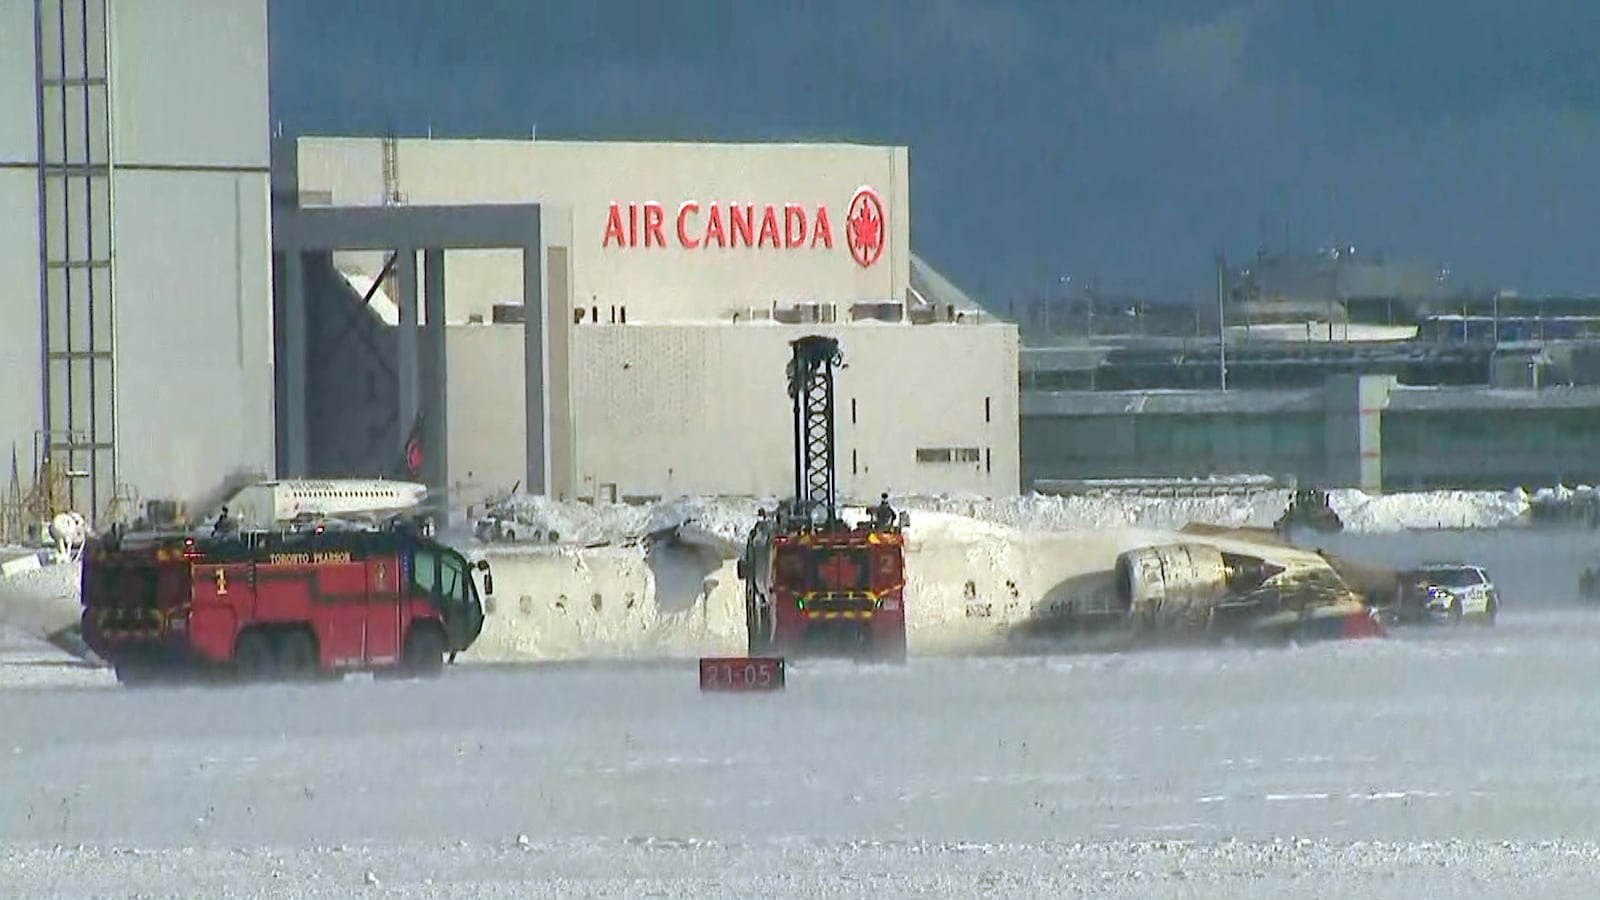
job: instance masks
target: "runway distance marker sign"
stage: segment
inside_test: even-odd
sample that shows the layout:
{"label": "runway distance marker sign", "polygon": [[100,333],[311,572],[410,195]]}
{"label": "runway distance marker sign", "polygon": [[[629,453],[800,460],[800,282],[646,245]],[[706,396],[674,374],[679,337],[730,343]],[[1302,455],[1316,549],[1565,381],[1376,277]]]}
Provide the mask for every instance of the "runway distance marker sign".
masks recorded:
{"label": "runway distance marker sign", "polygon": [[700,691],[705,692],[771,692],[785,690],[785,660],[777,657],[713,657],[699,659]]}

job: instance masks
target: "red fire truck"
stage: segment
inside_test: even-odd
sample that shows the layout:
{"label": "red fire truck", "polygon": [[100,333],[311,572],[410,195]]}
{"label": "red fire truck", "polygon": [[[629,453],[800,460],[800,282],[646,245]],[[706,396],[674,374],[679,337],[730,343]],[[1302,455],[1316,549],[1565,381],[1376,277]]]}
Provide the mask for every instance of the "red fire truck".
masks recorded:
{"label": "red fire truck", "polygon": [[795,420],[795,495],[770,516],[762,515],[748,536],[737,570],[746,587],[746,609],[749,653],[753,657],[797,655],[843,655],[887,661],[903,661],[906,655],[904,516],[896,517],[884,502],[867,522],[852,526],[842,521],[836,505],[833,368],[843,362],[836,338],[815,335],[794,340],[789,380]]}
{"label": "red fire truck", "polygon": [[906,654],[903,533],[868,526],[764,533],[758,526],[740,566],[747,585],[747,619],[749,653],[753,657],[811,654],[860,656],[887,661],[903,661]]}
{"label": "red fire truck", "polygon": [[248,681],[301,679],[348,670],[374,670],[432,676],[478,639],[485,615],[473,572],[482,572],[485,594],[492,594],[492,577],[486,560],[473,566],[457,551],[405,526],[348,531],[319,525],[302,530],[239,533],[202,538],[189,534],[107,536],[86,547],[81,571],[82,633],[87,646],[115,667],[119,681],[136,682],[182,673],[226,673]]}

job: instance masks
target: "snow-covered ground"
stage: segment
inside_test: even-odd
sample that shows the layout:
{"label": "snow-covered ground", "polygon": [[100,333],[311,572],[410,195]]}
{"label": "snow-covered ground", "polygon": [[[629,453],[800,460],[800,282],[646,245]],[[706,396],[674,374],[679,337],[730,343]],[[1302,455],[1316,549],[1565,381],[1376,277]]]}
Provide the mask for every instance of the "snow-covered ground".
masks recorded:
{"label": "snow-covered ground", "polygon": [[0,623],[0,690],[31,687],[56,688],[71,686],[113,686],[116,680],[110,670],[81,660],[42,640],[22,628]]}
{"label": "snow-covered ground", "polygon": [[904,668],[797,662],[783,695],[701,696],[692,664],[455,668],[442,681],[221,689],[0,691],[0,871],[11,896],[553,897],[557,896],[762,897],[876,896],[1589,897],[1600,865],[1600,815],[1590,789],[1600,761],[1600,705],[1593,703],[1592,673],[1600,663],[1600,615],[1554,603],[1505,613],[1500,627],[1289,650],[1182,651],[1045,658],[914,660]]}
{"label": "snow-covered ground", "polygon": [[18,550],[0,550],[0,561],[13,561],[35,556],[46,560],[44,564],[21,567],[14,574],[0,575],[0,625],[16,632],[41,637],[50,635],[77,622],[79,617],[79,568],[77,564],[57,564],[33,551]]}

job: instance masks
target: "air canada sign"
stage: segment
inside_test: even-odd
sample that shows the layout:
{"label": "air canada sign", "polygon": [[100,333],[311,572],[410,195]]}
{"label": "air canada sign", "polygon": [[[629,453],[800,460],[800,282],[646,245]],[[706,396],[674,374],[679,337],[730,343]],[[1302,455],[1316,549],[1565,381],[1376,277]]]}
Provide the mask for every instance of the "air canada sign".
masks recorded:
{"label": "air canada sign", "polygon": [[[667,248],[672,245],[688,252],[721,249],[832,251],[835,247],[835,215],[825,203],[811,206],[799,203],[766,204],[686,200],[678,204],[670,217],[666,206],[659,202],[610,202],[602,244],[605,248]],[[858,266],[868,269],[878,261],[884,249],[887,226],[883,202],[874,188],[863,186],[855,192],[844,212],[840,225],[845,248]]]}

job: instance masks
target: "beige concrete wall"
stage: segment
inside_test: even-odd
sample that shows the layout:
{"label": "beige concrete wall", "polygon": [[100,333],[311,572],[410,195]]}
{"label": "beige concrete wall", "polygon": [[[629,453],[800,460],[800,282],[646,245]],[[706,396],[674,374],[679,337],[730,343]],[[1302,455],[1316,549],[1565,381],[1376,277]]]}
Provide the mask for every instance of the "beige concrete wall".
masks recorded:
{"label": "beige concrete wall", "polygon": [[[268,176],[264,173],[122,172],[117,175],[116,254],[117,399],[121,478],[143,497],[197,498],[235,471],[272,471],[274,415]],[[172,403],[174,384],[183,384],[181,405]]]}
{"label": "beige concrete wall", "polygon": [[[122,0],[111,7],[113,69],[110,78],[118,169],[115,173],[116,384],[119,478],[143,497],[195,498],[237,471],[270,472],[274,461],[274,408],[270,238],[267,3],[259,0],[194,3],[183,0]],[[172,403],[173,385],[184,384],[184,403]]]}
{"label": "beige concrete wall", "polygon": [[16,454],[26,490],[29,484],[35,431],[42,426],[43,384],[39,263],[39,216],[37,159],[34,0],[0,0],[0,120],[8,124],[0,130],[0,374],[5,386],[0,392],[0,465],[9,466],[12,452]]}
{"label": "beige concrete wall", "polygon": [[[844,496],[869,499],[879,492],[1008,495],[1018,490],[1017,337],[1014,326],[970,324],[794,326],[765,324],[579,325],[572,328],[572,402],[577,496],[642,496],[693,494],[787,495],[792,485],[792,430],[785,375],[789,341],[806,333],[831,333],[840,338],[847,366],[837,376],[838,471]],[[504,448],[521,447],[520,388],[503,376],[520,362],[520,327],[482,326],[451,329],[452,481],[501,483],[507,487],[516,480],[520,457]],[[968,450],[941,461],[918,461],[918,450]]]}
{"label": "beige concrete wall", "polygon": [[[446,336],[449,476],[454,501],[472,505],[519,482],[526,484],[526,353],[524,325],[469,324],[448,326]],[[551,387],[546,419],[548,471],[547,494],[562,500],[574,496],[574,444],[570,397],[572,311],[571,210],[548,205],[541,208],[541,229],[545,250],[542,268],[546,297],[543,382]],[[447,303],[451,301],[449,273],[485,255],[484,251],[446,251]],[[516,293],[520,300],[520,253],[509,254],[518,263]]]}
{"label": "beige concrete wall", "polygon": [[[0,129],[0,164],[32,163],[37,161],[35,54],[35,0],[0,0],[0,117],[8,126]],[[36,241],[37,229],[36,224],[32,232]]]}
{"label": "beige concrete wall", "polygon": [[[41,359],[41,326],[39,280],[38,178],[35,169],[0,168],[0,312],[0,378],[4,378],[4,389],[0,391],[0,465],[10,466],[11,452],[15,452],[27,486],[32,465],[34,432],[41,427],[43,365]],[[30,47],[28,84],[32,84]],[[8,467],[2,473],[10,477]]]}
{"label": "beige concrete wall", "polygon": [[547,455],[546,494],[557,499],[570,499],[574,493],[574,441],[571,407],[571,328],[573,320],[573,217],[571,209],[544,204],[541,208],[541,238],[545,245],[542,277],[546,299],[543,384],[548,386],[545,427]]}
{"label": "beige concrete wall", "polygon": [[448,328],[446,350],[448,365],[447,400],[449,411],[448,458],[453,502],[476,503],[525,479],[525,383],[523,377],[524,334],[521,325],[474,325]]}
{"label": "beige concrete wall", "polygon": [[[600,308],[602,320],[610,320],[612,308],[625,306],[629,323],[729,319],[735,309],[814,300],[839,302],[903,299],[909,280],[910,238],[908,153],[905,147],[828,144],[725,144],[401,139],[397,143],[395,176],[406,203],[539,202],[571,207],[573,295],[577,305]],[[384,197],[382,141],[374,138],[303,138],[297,143],[301,192],[328,192],[336,205],[375,204]],[[520,299],[516,254],[482,252],[453,258],[448,277],[449,317],[455,323],[480,314],[487,320],[493,303]],[[850,251],[848,215],[853,197],[862,185],[876,190],[886,221],[884,248],[870,266],[858,265]],[[753,205],[753,240],[760,244],[764,208],[773,206],[779,246],[707,246],[711,204],[719,204],[725,237],[742,239],[727,217],[728,205]],[[800,246],[788,246],[785,204],[797,204],[807,220]],[[660,205],[663,246],[646,239],[646,203]],[[618,223],[633,247],[606,242],[609,212],[618,203]],[[382,260],[371,254],[340,255],[339,262],[375,273]],[[676,221],[684,203],[692,203],[684,222],[693,250],[681,244]],[[819,209],[826,211],[831,246],[815,237]]]}

